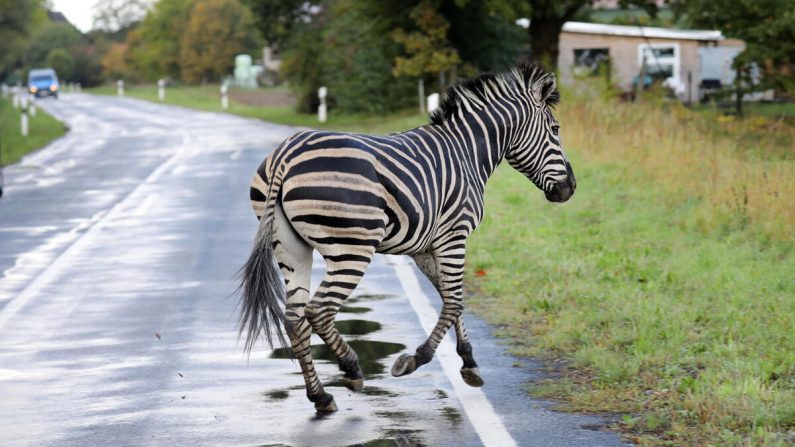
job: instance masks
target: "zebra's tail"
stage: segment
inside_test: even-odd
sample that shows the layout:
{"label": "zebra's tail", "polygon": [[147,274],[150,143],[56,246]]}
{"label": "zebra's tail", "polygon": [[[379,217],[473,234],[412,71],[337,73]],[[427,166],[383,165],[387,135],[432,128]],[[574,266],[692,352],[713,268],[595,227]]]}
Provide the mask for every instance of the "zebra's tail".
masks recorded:
{"label": "zebra's tail", "polygon": [[[272,236],[275,208],[277,204],[278,190],[277,182],[272,179],[265,194],[257,189],[264,205],[253,247],[248,259],[239,272],[239,289],[242,293],[240,304],[239,338],[246,334],[245,350],[249,355],[257,340],[263,332],[270,346],[274,348],[274,333],[280,345],[290,352],[290,346],[284,334],[286,324],[284,311],[282,307],[285,301],[285,292],[274,254]],[[255,186],[265,186],[258,173],[252,186],[252,202],[255,197]],[[256,185],[259,177],[260,184]]]}

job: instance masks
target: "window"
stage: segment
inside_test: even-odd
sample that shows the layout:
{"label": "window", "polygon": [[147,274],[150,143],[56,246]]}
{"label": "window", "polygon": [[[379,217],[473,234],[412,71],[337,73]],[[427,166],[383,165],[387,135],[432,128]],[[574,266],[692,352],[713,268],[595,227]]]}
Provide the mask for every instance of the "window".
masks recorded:
{"label": "window", "polygon": [[574,74],[580,76],[598,76],[601,68],[609,63],[609,48],[592,48],[588,49],[574,49]]}
{"label": "window", "polygon": [[638,72],[645,57],[646,69],[646,74],[655,79],[663,80],[670,77],[677,82],[680,80],[680,53],[678,44],[642,44],[638,46]]}

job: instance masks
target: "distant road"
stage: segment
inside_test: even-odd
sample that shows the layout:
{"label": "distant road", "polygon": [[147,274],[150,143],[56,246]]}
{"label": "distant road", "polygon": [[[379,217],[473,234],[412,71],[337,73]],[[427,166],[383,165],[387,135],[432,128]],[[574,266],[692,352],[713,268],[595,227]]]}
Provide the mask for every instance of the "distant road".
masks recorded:
{"label": "distant road", "polygon": [[[234,278],[249,249],[256,223],[248,201],[248,181],[261,160],[295,129],[227,115],[193,111],[130,99],[65,93],[60,100],[45,101],[42,106],[72,128],[68,135],[6,170],[6,186],[0,214],[0,446],[165,445],[213,446],[222,445],[346,446],[350,445],[475,446],[507,439],[523,446],[625,446],[615,434],[592,429],[605,423],[599,418],[552,412],[549,404],[526,397],[526,382],[537,375],[537,365],[507,356],[486,325],[469,314],[467,322],[486,386],[480,391],[463,388],[460,377],[446,373],[436,359],[411,376],[396,379],[388,375],[392,360],[402,352],[413,351],[425,336],[420,320],[433,318],[429,303],[438,301],[430,285],[417,277],[414,267],[398,258],[378,257],[340,319],[369,376],[362,394],[354,395],[335,382],[340,376],[335,365],[319,355],[318,370],[341,411],[318,419],[306,398],[298,365],[260,347],[247,361],[236,341]],[[454,357],[446,369],[457,372],[461,361]],[[317,284],[323,267],[316,262],[313,281]]]}

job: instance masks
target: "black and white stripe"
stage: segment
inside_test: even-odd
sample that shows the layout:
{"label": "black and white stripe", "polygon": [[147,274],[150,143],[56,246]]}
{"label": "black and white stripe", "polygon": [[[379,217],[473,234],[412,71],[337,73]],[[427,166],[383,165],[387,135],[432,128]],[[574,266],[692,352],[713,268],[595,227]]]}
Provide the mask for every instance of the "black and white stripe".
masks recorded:
{"label": "black and white stripe", "polygon": [[[442,338],[451,326],[455,327],[464,380],[475,387],[482,384],[462,320],[462,294],[466,241],[483,217],[483,199],[486,182],[503,158],[543,190],[548,200],[562,202],[571,197],[577,184],[558,137],[558,124],[551,112],[558,99],[554,75],[533,64],[522,64],[507,73],[485,75],[449,88],[439,110],[432,114],[430,124],[406,132],[380,136],[320,131],[302,131],[281,144],[260,166],[251,184],[251,200],[260,224],[255,246],[243,272],[242,332],[246,330],[248,350],[263,331],[271,341],[272,328],[280,336],[283,323],[294,353],[302,368],[309,398],[320,412],[336,410],[331,394],[325,393],[313,367],[308,343],[313,330],[336,354],[348,388],[360,390],[364,379],[355,354],[332,325],[338,309],[359,283],[374,253],[410,254],[439,291],[444,305],[435,329],[414,355],[403,354],[395,363],[391,372],[397,376],[408,374],[431,359]],[[318,290],[310,298],[309,285],[313,249],[324,257],[328,269]],[[277,276],[274,258],[285,277],[286,292],[273,283]]]}

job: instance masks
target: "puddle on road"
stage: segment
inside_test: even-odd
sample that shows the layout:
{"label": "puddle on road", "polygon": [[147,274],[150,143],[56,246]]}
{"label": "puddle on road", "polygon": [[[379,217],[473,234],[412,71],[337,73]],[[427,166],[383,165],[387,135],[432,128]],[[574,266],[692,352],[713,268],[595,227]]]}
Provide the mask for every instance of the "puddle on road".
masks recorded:
{"label": "puddle on road", "polygon": [[364,301],[372,301],[388,299],[395,298],[398,296],[397,295],[387,294],[363,294],[351,297],[346,300],[347,303],[358,303]]}
{"label": "puddle on road", "polygon": [[446,399],[448,398],[448,394],[443,390],[439,389],[435,389],[437,390],[434,390],[435,397],[438,399]]}
{"label": "puddle on road", "polygon": [[[380,360],[406,349],[405,345],[397,343],[363,340],[353,340],[348,343],[353,350],[358,354],[360,365],[366,378],[370,378],[382,374],[386,367]],[[324,360],[336,363],[336,358],[330,348],[324,344],[319,345],[315,345],[311,347],[311,354],[314,360]],[[290,359],[290,352],[284,348],[279,348],[272,351],[271,358],[280,359]]]}
{"label": "puddle on road", "polygon": [[276,389],[278,390],[273,390],[263,393],[264,395],[273,400],[278,400],[285,399],[289,397],[289,392],[286,390],[280,389],[282,390]]}
{"label": "puddle on road", "polygon": [[391,431],[387,433],[385,438],[373,440],[362,444],[355,444],[347,447],[426,447],[417,438],[416,431]]}
{"label": "puddle on road", "polygon": [[462,420],[462,417],[460,413],[457,409],[450,407],[445,407],[441,409],[441,411],[443,417],[454,425],[460,424]]}
{"label": "puddle on road", "polygon": [[346,306],[342,306],[339,310],[340,313],[352,313],[356,314],[369,312],[373,309],[366,307]]}
{"label": "puddle on road", "polygon": [[353,319],[349,320],[339,320],[334,323],[340,333],[344,335],[365,335],[380,330],[382,327],[380,323],[366,320]]}

